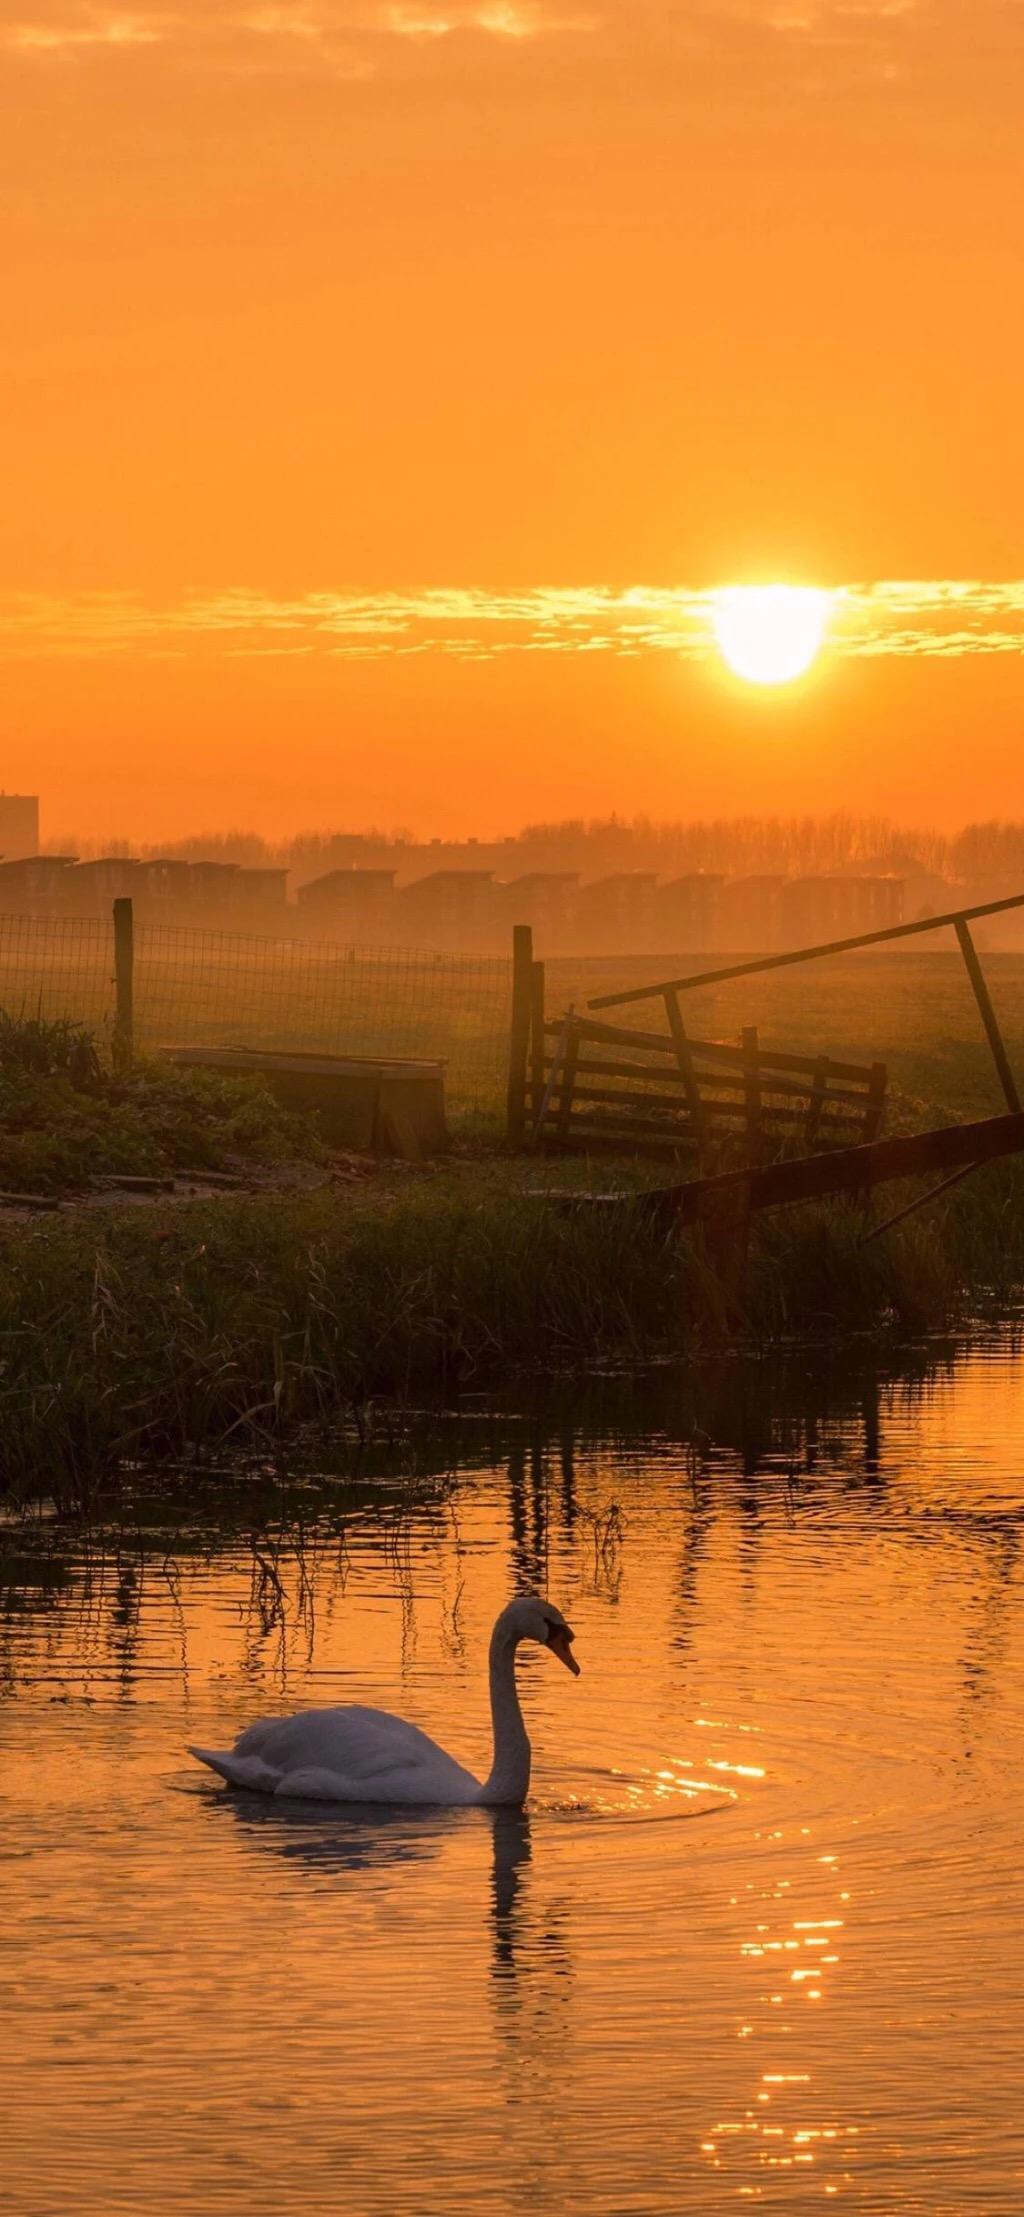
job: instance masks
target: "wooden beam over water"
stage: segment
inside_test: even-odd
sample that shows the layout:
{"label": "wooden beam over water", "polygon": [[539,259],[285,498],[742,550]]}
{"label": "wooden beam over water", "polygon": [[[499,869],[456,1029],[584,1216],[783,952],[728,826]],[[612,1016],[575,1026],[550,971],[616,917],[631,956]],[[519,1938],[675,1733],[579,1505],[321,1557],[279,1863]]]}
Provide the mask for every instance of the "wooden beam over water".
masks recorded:
{"label": "wooden beam over water", "polygon": [[706,1205],[714,1206],[715,1198],[748,1186],[751,1211],[803,1203],[842,1194],[861,1194],[884,1182],[984,1163],[1024,1152],[1024,1111],[939,1129],[917,1134],[901,1135],[842,1149],[724,1173],[628,1196],[655,1214],[670,1214],[683,1224],[696,1223]]}

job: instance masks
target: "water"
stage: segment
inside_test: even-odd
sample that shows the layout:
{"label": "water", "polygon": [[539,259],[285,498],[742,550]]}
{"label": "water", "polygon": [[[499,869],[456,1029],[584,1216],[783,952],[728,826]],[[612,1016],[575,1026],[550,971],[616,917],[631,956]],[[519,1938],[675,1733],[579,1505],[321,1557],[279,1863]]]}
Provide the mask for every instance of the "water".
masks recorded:
{"label": "water", "polygon": [[[1024,2023],[1024,1948],[1017,1887],[1024,1806],[1021,1575],[1024,1363],[1009,1335],[907,1376],[839,1383],[796,1361],[785,1380],[726,1364],[710,1383],[701,1431],[672,1379],[641,1401],[571,1429],[503,1427],[501,1454],[415,1490],[381,1487],[369,1507],[323,1493],[297,1539],[264,1528],[254,1559],[243,1495],[199,1525],[88,1544],[55,1537],[44,1563],[18,1549],[8,1564],[2,1654],[4,2137],[0,2209],[31,2217],[246,2213],[711,2212],[750,2203],[789,2213],[833,2201],[871,2212],[1020,2212],[1024,2199],[1019,2059]],[[224,1746],[254,1717],[324,1700],[365,1699],[414,1717],[481,1773],[489,1761],[484,1663],[490,1621],[513,1587],[538,1581],[571,1615],[584,1674],[577,1682],[539,1651],[524,1652],[520,1674],[536,1759],[529,1814],[295,1810],[228,1793],[182,1756],[187,1738]]]}

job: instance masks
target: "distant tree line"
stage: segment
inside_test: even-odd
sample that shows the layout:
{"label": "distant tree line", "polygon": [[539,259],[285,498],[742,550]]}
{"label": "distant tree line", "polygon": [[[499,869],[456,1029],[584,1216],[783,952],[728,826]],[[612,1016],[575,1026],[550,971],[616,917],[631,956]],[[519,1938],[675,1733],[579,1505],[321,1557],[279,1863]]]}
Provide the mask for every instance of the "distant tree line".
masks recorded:
{"label": "distant tree line", "polygon": [[[490,867],[495,847],[502,846],[501,874],[532,870],[571,870],[589,878],[626,870],[650,870],[663,879],[699,871],[735,876],[778,874],[799,876],[888,871],[904,876],[916,868],[949,880],[1007,879],[1024,884],[1024,823],[996,820],[968,825],[952,836],[896,825],[887,818],[840,812],[822,816],[740,817],[658,822],[644,816],[565,820],[527,824],[510,842],[480,840],[480,865]],[[302,881],[358,861],[393,853],[400,868],[402,850],[421,845],[410,831],[372,828],[361,832],[308,832],[280,842],[239,830],[193,836],[160,844],[139,844],[126,840],[79,840],[69,833],[47,843],[51,852],[75,853],[83,859],[112,854],[233,862],[252,867],[287,867]],[[435,847],[438,868],[450,849],[454,862],[465,862],[466,842],[454,840]]]}

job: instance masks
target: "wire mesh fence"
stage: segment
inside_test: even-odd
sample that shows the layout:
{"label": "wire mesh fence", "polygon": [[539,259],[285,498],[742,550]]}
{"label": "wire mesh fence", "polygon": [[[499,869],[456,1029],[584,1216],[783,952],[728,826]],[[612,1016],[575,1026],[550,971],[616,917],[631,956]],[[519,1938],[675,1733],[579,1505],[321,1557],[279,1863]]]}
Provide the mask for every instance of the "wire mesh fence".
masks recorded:
{"label": "wire mesh fence", "polygon": [[37,918],[15,915],[0,918],[0,1009],[15,1017],[70,1018],[82,1023],[96,1035],[98,1046],[109,1049],[113,1036],[115,1004],[113,936],[110,919]]}
{"label": "wire mesh fence", "polygon": [[[512,963],[505,958],[434,953],[425,949],[372,948],[136,923],[134,934],[134,1035],[137,1052],[147,1053],[168,1045],[217,1045],[445,1060],[448,1104],[456,1111],[495,1109],[502,1099],[507,1062]],[[16,1015],[70,1016],[86,1024],[108,1054],[114,1041],[116,1001],[112,922],[106,919],[47,919],[0,917],[0,1007]]]}

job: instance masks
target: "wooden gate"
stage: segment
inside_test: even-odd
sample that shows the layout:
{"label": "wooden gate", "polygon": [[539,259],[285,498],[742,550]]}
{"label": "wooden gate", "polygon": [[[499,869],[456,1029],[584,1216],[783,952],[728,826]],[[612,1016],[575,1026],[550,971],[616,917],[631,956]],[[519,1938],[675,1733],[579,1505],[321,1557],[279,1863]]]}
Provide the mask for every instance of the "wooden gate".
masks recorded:
{"label": "wooden gate", "polygon": [[561,1019],[548,1018],[534,996],[525,1138],[537,1147],[589,1152],[604,1147],[623,1153],[673,1155],[690,1152],[700,1164],[724,1152],[752,1164],[794,1147],[802,1154],[876,1140],[883,1122],[887,1077],[884,1064],[861,1065],[762,1047],[755,1027],[744,1029],[739,1045],[690,1039],[676,1007],[670,1032],[659,1033],[614,1026],[569,1012]]}

